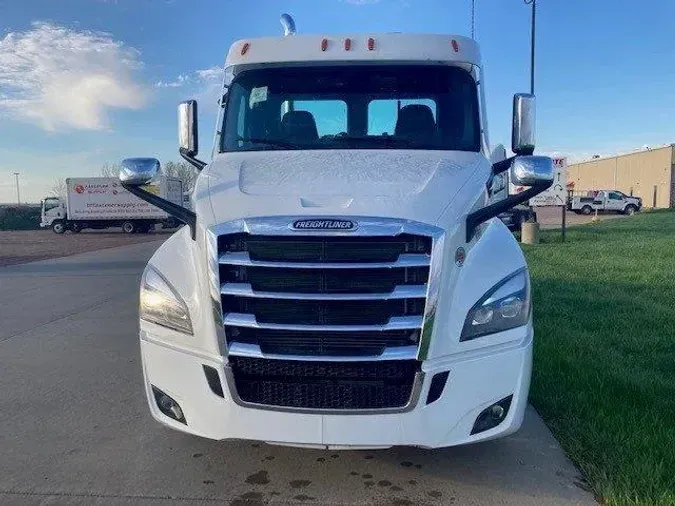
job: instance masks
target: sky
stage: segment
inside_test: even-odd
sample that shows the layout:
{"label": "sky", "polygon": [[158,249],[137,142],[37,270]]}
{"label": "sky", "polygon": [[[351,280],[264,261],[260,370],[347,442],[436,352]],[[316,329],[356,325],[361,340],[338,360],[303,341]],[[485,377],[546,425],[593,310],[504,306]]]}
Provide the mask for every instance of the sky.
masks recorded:
{"label": "sky", "polygon": [[[19,172],[21,201],[37,202],[49,193],[59,178],[100,175],[101,166],[131,156],[155,156],[163,162],[178,160],[175,107],[181,100],[196,98],[200,103],[200,157],[209,160],[223,60],[231,43],[241,38],[281,35],[280,13],[291,12],[300,33],[413,32],[470,35],[471,0],[151,0],[0,0],[0,202],[16,202],[15,172]],[[566,155],[575,160],[675,142],[675,37],[671,31],[675,10],[674,0],[650,0],[648,9],[639,3],[610,0],[537,0],[537,50],[535,91],[537,95],[537,152]],[[530,7],[521,0],[476,0],[475,35],[482,51],[491,142],[510,145],[512,94],[529,90]]]}

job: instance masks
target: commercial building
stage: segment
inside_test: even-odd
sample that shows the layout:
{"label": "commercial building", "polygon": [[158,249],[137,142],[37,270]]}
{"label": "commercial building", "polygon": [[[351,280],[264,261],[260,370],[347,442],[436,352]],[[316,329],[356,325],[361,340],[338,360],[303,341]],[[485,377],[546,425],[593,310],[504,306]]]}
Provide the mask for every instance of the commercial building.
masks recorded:
{"label": "commercial building", "polygon": [[605,158],[600,158],[568,165],[568,187],[576,192],[601,189],[616,189],[626,194],[641,197],[645,207],[654,207],[658,208],[675,207],[675,145],[669,145],[664,147]]}

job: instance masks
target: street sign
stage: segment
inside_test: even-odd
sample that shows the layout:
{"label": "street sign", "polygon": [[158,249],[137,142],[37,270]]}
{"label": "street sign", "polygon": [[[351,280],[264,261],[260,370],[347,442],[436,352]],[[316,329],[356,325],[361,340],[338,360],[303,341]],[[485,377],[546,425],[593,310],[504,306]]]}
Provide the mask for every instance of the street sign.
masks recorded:
{"label": "street sign", "polygon": [[566,182],[567,184],[567,160],[563,157],[553,158],[555,170],[554,183],[549,189],[532,198],[529,202],[530,206],[565,206],[567,197]]}

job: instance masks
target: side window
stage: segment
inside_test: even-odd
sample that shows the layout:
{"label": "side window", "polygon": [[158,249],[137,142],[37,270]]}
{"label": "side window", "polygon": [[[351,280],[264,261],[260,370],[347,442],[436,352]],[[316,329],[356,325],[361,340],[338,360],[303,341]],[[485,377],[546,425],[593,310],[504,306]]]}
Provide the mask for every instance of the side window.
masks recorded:
{"label": "side window", "polygon": [[368,126],[367,135],[393,135],[395,130],[399,110],[407,105],[411,105],[415,104],[424,105],[430,108],[435,120],[437,119],[437,106],[436,102],[430,99],[411,99],[405,100],[385,99],[371,100],[368,106]]}
{"label": "side window", "polygon": [[622,200],[622,196],[620,193],[614,192],[610,192],[609,194],[609,198],[613,200]]}

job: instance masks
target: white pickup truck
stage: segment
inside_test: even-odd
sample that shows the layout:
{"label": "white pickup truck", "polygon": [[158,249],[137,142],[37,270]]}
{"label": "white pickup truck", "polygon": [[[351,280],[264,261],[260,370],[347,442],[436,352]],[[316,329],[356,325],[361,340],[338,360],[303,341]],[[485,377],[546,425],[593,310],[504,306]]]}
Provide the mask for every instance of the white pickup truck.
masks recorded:
{"label": "white pickup truck", "polygon": [[[534,96],[519,94],[514,99],[512,158],[490,160],[483,72],[477,43],[456,35],[401,34],[296,35],[289,17],[283,17],[288,36],[238,40],[230,47],[211,162],[198,160],[197,106],[193,100],[179,105],[179,153],[199,170],[190,211],[141,189],[159,171],[159,160],[125,159],[119,180],[130,191],[188,224],[163,244],[150,260],[141,280],[140,335],[145,389],[153,416],[168,427],[209,438],[261,440],[277,444],[336,449],[382,448],[400,444],[433,448],[482,441],[510,434],[520,427],[527,403],[532,361],[533,331],[529,274],[522,250],[497,215],[547,189],[553,183],[553,163],[549,157],[534,156]],[[505,171],[527,190],[491,204],[492,178]]]}
{"label": "white pickup truck", "polygon": [[596,191],[589,191],[586,196],[573,196],[568,202],[568,209],[578,214],[591,215],[594,211],[603,212],[613,212],[631,215],[642,209],[642,198],[636,197],[628,196],[617,190],[598,190]]}

